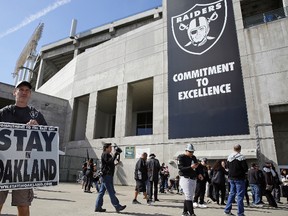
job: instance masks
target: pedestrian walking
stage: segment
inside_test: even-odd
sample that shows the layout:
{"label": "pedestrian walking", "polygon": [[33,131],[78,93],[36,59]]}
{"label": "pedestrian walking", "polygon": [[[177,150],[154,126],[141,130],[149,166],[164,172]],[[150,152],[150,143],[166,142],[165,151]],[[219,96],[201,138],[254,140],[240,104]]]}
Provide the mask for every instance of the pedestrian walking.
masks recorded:
{"label": "pedestrian walking", "polygon": [[120,152],[116,151],[112,157],[111,151],[112,153],[112,144],[110,143],[105,143],[103,147],[103,152],[101,156],[101,174],[102,172],[101,181],[101,186],[96,201],[95,212],[104,212],[107,210],[103,208],[102,209],[103,203],[103,198],[107,189],[108,193],[112,204],[116,210],[116,212],[120,212],[126,208],[126,205],[120,205],[119,201],[115,194],[116,194],[114,187],[113,178],[115,170],[115,162],[119,157]]}

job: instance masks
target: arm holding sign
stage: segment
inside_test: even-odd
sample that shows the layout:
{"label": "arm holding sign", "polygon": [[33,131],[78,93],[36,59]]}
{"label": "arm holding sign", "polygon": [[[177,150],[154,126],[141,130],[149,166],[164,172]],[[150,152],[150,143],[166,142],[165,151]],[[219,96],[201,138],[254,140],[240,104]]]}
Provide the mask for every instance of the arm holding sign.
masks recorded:
{"label": "arm holding sign", "polygon": [[[15,105],[9,105],[1,109],[0,110],[0,122],[4,122],[24,124],[31,125],[31,126],[36,125],[47,125],[47,124],[42,114],[34,108],[27,105],[31,96],[32,88],[31,84],[26,81],[20,81],[16,86],[13,92],[15,99]],[[30,214],[29,206],[30,206],[33,199],[33,189],[23,189],[19,190],[12,190],[12,205],[17,206],[18,210],[18,216],[29,216]],[[0,191],[0,213],[5,202],[9,191]]]}

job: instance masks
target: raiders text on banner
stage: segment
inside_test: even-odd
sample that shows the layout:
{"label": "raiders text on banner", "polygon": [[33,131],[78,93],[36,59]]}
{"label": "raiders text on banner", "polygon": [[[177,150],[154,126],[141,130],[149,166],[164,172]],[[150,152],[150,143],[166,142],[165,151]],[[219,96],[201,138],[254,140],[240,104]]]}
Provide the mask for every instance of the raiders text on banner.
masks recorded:
{"label": "raiders text on banner", "polygon": [[16,189],[20,189],[36,187],[51,186],[57,185],[59,181],[59,138],[58,127],[45,126],[35,125],[37,126],[32,126],[20,124],[6,123],[0,122],[0,190]]}
{"label": "raiders text on banner", "polygon": [[238,135],[249,134],[249,129],[241,66],[232,1],[226,0],[183,0],[179,1],[167,0],[168,40],[168,79],[169,139],[199,137]]}

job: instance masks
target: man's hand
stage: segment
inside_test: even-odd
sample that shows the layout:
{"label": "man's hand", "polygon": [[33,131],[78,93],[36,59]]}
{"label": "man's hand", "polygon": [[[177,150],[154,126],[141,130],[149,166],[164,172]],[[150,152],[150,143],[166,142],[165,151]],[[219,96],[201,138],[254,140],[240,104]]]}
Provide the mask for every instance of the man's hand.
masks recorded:
{"label": "man's hand", "polygon": [[37,121],[33,119],[29,119],[31,120],[27,123],[25,124],[30,125],[39,125]]}
{"label": "man's hand", "polygon": [[195,170],[198,166],[199,164],[200,163],[195,163],[191,165],[191,168]]}

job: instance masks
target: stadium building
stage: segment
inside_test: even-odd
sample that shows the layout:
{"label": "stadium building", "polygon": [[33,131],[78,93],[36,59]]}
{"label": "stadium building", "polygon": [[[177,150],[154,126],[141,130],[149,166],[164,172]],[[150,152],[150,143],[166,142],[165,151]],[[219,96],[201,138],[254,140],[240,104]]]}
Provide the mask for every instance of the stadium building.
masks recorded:
{"label": "stadium building", "polygon": [[[115,143],[122,149],[121,162],[117,166],[115,177],[116,184],[134,185],[134,165],[142,152],[154,153],[161,163],[168,164],[172,177],[177,176],[177,156],[184,152],[186,144],[193,143],[196,150],[195,155],[199,158],[206,157],[211,165],[217,159],[226,159],[235,144],[240,144],[249,163],[257,161],[262,164],[267,158],[282,167],[288,167],[288,88],[288,27],[287,10],[288,0],[224,0],[184,1],[164,0],[162,6],[83,32],[71,35],[64,39],[43,46],[35,64],[31,78],[35,91],[32,103],[45,114],[48,124],[60,126],[60,148],[65,154],[61,160],[61,180],[74,181],[81,167],[83,159],[87,157],[98,159],[101,155],[103,142]],[[1,107],[12,102],[12,86],[0,83],[1,89]]]}

